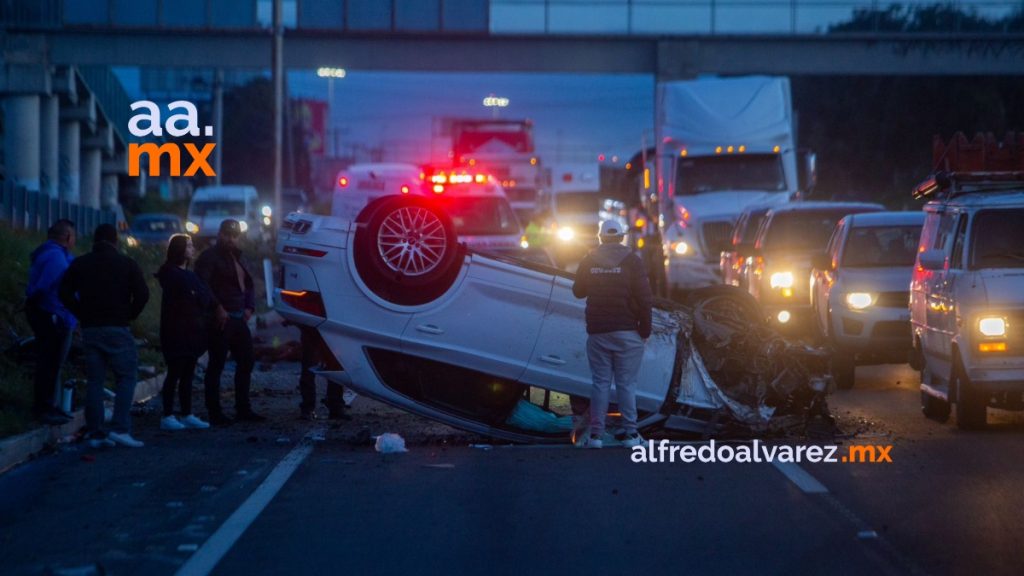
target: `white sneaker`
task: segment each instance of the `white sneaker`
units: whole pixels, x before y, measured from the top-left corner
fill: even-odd
[[[616,436],[616,439],[620,441],[624,447],[631,448],[643,444],[644,440],[642,436],[637,432],[633,432],[628,434],[624,433]]]
[[[601,438],[595,435],[589,435],[585,441],[584,447],[588,449],[601,449],[603,446],[603,442]]]
[[[181,418],[180,422],[185,428],[200,429],[206,429],[210,427],[209,423],[202,420],[193,414],[189,414]]]
[[[169,415],[162,418],[160,422],[160,429],[165,430],[181,430],[187,427],[181,422],[173,415]]]
[[[109,439],[116,443],[127,447],[136,448],[142,448],[145,444],[141,441],[137,440],[132,437],[130,433],[124,433],[110,432],[108,436]]]

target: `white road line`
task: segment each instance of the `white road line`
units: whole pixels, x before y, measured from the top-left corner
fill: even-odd
[[[796,463],[775,461],[772,465],[805,493],[814,494],[828,493],[828,489],[810,474],[801,468]]]
[[[176,573],[176,576],[205,576],[211,573],[219,562],[276,495],[298,467],[313,450],[313,445],[304,443],[294,449],[278,463],[266,478],[249,497],[189,559]]]

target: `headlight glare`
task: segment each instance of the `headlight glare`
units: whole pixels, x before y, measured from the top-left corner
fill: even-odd
[[[874,299],[872,294],[864,292],[852,292],[847,294],[845,299],[847,304],[851,309],[858,310],[864,309],[872,305]]]
[[[787,271],[785,272],[775,272],[770,277],[770,285],[772,289],[792,288],[794,283],[794,277],[792,272]]]
[[[239,228],[242,233],[248,232],[247,231],[249,227],[247,222],[243,220],[239,220]]]
[[[200,229],[198,225],[191,221],[187,221],[185,225],[186,231],[191,234],[198,234]]]
[[[1006,335],[1006,322],[1004,318],[1000,317],[984,317],[979,320],[978,329],[981,334],[988,337],[1001,337]]]
[[[672,249],[676,255],[683,256],[689,253],[690,249],[688,244],[684,241],[679,241],[672,244]]]
[[[560,240],[564,242],[568,242],[573,240],[575,236],[575,231],[571,228],[567,226],[564,226],[558,229],[557,236]]]

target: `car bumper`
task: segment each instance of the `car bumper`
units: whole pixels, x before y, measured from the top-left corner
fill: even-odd
[[[713,285],[723,284],[719,262],[705,262],[698,257],[688,257],[682,258],[670,256],[668,261],[667,274],[667,280],[670,287],[674,289],[693,289]]]
[[[837,347],[844,351],[861,354],[871,354],[892,355],[903,361],[912,343],[909,309],[901,308],[878,308],[861,311],[855,311],[844,308],[836,307],[831,314],[833,340]]]
[[[973,358],[970,365],[965,368],[972,384],[991,392],[1024,392],[1024,356],[1008,356],[995,358]]]

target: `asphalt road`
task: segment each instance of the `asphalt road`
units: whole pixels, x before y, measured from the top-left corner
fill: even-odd
[[[967,433],[923,419],[918,408],[915,374],[905,367],[886,366],[858,370],[858,389],[834,394],[831,404],[848,433],[840,443],[892,444],[890,464],[804,464],[782,470],[770,464],[632,463],[626,450],[583,451],[565,447],[468,446],[481,440],[434,428],[418,437],[415,426],[363,399],[354,421],[345,425],[295,422],[292,396],[276,404],[266,399],[287,396],[290,384],[262,398],[273,423],[183,434],[155,431],[156,415],[138,418],[138,436],[148,442],[145,449],[96,451],[73,445],[0,476],[0,572],[7,574],[277,574],[281,573],[422,574],[623,574],[636,572],[714,574],[1019,574],[1024,563],[1023,463],[1019,457],[1024,414],[994,413],[997,423],[988,431]],[[383,432],[393,424],[410,440],[409,453],[381,455],[365,443],[365,434]]]

